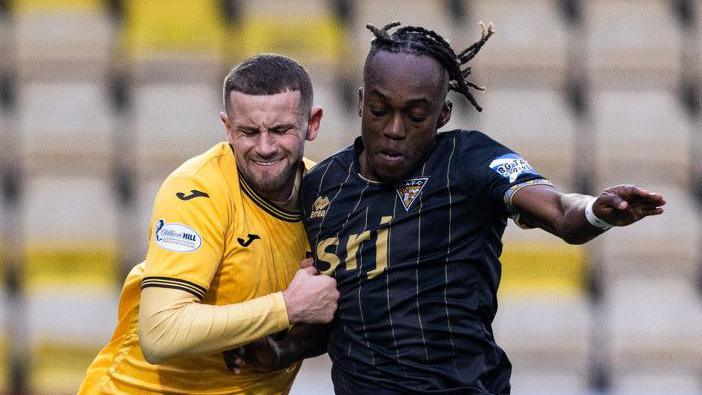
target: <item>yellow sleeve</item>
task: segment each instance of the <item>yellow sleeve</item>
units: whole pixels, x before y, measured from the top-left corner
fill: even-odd
[[[196,298],[190,293],[175,289],[152,287],[142,290],[139,323],[139,337],[143,355],[147,361],[154,364],[175,358],[182,358],[213,354],[244,345],[264,336],[279,332],[287,328],[289,324],[285,303],[281,291],[239,303],[220,306],[205,305],[197,302]]]
[[[177,289],[191,293],[201,300],[204,296],[222,259],[224,247],[225,234],[229,221],[228,203],[225,189],[215,180],[209,180],[203,175],[179,174],[168,177],[159,191],[155,200],[151,224],[151,232],[141,288],[158,287]]]

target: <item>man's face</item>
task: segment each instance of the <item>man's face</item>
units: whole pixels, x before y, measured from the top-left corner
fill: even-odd
[[[431,57],[402,53],[379,51],[366,66],[363,89],[359,90],[359,113],[362,118],[362,135],[364,150],[360,155],[361,174],[368,179],[386,182],[397,182],[409,175],[422,161],[425,155],[433,146],[436,130],[450,120],[451,103],[445,100],[447,89],[447,72],[440,63]]]
[[[271,95],[250,95],[234,91],[230,95],[230,103],[229,114],[223,112],[219,115],[225,126],[227,140],[232,147],[235,155],[238,171],[256,191],[271,200],[282,201],[287,199],[291,194],[297,169],[302,158],[305,140],[313,140],[316,136],[322,113],[321,108],[313,108],[310,113],[303,113],[299,105],[300,101],[300,91],[288,91]]]

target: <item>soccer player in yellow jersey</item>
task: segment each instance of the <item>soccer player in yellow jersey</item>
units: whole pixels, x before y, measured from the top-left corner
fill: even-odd
[[[305,166],[303,160],[304,141],[316,138],[323,110],[312,106],[312,88],[309,76],[300,65],[283,56],[266,54],[249,59],[232,69],[224,81],[224,111],[220,114],[227,140],[183,164],[166,179],[155,200],[148,251],[145,261],[133,268],[125,282],[120,299],[118,325],[110,342],[94,360],[80,389],[79,394],[189,393],[194,394],[270,394],[287,393],[299,368],[299,363],[266,373],[244,367],[237,375],[227,368],[222,352],[288,329],[295,323],[326,323],[333,318],[338,296],[334,279],[320,274],[311,266],[299,269],[309,249],[298,209],[298,189]]]

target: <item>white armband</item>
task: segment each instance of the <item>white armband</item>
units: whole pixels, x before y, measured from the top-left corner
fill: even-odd
[[[597,217],[593,210],[593,205],[597,198],[593,197],[587,204],[585,208],[585,216],[588,222],[592,225],[604,231],[605,231],[613,227],[613,225]]]

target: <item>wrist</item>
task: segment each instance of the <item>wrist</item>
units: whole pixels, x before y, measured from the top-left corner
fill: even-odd
[[[613,227],[613,225],[604,220],[600,218],[594,213],[593,206],[597,198],[593,197],[587,204],[584,211],[585,217],[588,223],[593,226],[603,231],[605,231]]]
[[[285,307],[286,315],[288,321],[288,325],[291,325],[295,323],[296,317],[294,316],[294,312],[291,305],[290,300],[287,289],[280,292],[282,296],[283,302]]]

